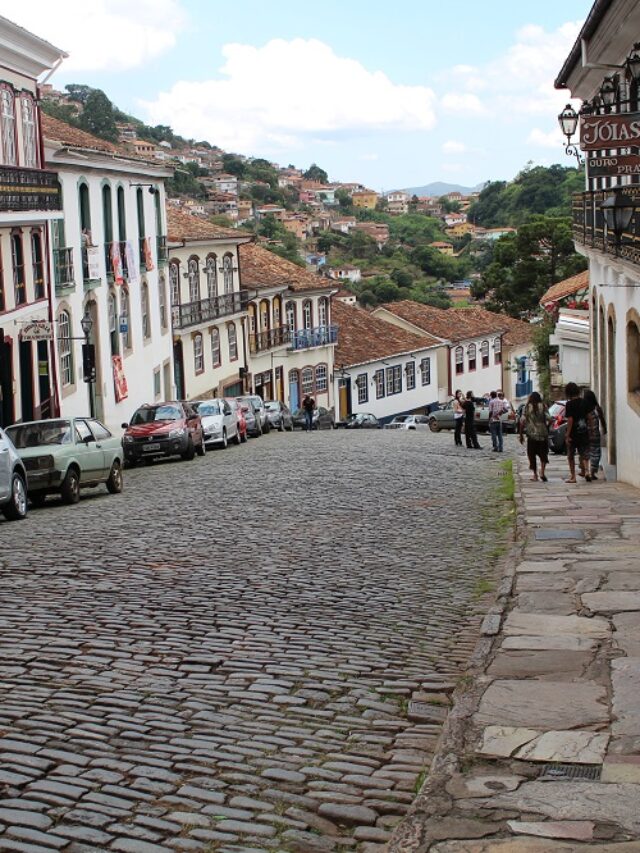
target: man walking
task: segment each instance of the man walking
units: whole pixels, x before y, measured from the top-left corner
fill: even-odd
[[[508,410],[504,399],[500,399],[498,392],[494,390],[490,393],[489,412],[489,428],[491,436],[493,452],[503,452],[503,427],[501,417]]]
[[[475,400],[472,391],[468,391],[465,399],[462,405],[465,413],[465,431],[466,447],[469,449],[482,449],[478,442],[475,421]]]
[[[313,427],[313,414],[316,407],[315,400],[308,394],[306,394],[303,400],[302,405],[305,416],[305,427],[306,431],[311,431]]]

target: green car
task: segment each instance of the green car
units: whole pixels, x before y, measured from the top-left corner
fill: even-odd
[[[28,497],[35,506],[44,504],[47,494],[59,493],[66,504],[78,503],[81,488],[94,487],[105,482],[109,493],[121,493],[123,486],[122,466],[123,452],[120,439],[113,436],[103,424],[93,418],[59,418],[15,424],[6,429],[26,469]]]

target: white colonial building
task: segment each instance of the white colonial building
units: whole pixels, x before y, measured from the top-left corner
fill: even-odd
[[[55,287],[55,330],[58,360],[58,390],[62,414],[70,416],[92,413],[111,428],[118,428],[140,404],[173,397],[172,343],[168,288],[164,190],[164,181],[171,173],[164,164],[135,157],[124,150],[48,116],[43,116],[46,163],[57,171],[62,189],[64,219],[52,224],[51,248]],[[86,339],[95,351],[95,381],[84,382],[83,345]],[[87,339],[83,330],[83,318],[91,321]]]

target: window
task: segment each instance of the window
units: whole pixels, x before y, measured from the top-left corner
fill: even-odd
[[[159,368],[155,368],[153,376],[154,388],[154,397],[156,400],[160,398],[161,394],[161,372]]]
[[[328,325],[328,301],[326,297],[321,297],[318,303],[318,320],[319,326],[323,327]]]
[[[364,373],[357,376],[356,380],[356,384],[358,395],[358,403],[363,404],[368,402],[368,374]]]
[[[377,399],[384,398],[385,394],[385,381],[384,370],[379,370],[375,372],[376,396]]]
[[[420,364],[421,378],[421,382],[422,386],[430,385],[431,381],[430,362],[430,357],[426,357],[421,360]]]
[[[483,368],[489,367],[489,342],[490,341],[486,340],[481,343],[480,349],[481,357],[481,363]]]
[[[101,441],[112,437],[112,435],[106,427],[97,420],[92,419],[87,422],[93,435],[96,441]]]
[[[291,334],[294,334],[296,330],[296,312],[295,303],[291,302],[287,302],[285,307],[286,315],[286,324]]]
[[[88,440],[92,442],[93,437],[88,425],[85,420],[76,420],[75,425],[76,440],[80,442],[84,442]]]
[[[144,281],[141,287],[141,314],[143,338],[147,339],[151,337],[150,318],[149,293],[148,284]]]
[[[102,189],[103,222],[104,236],[104,240],[107,245],[106,249],[107,261],[107,270],[112,272],[112,266],[110,260],[110,245],[113,240],[113,225],[112,194],[110,184],[104,184]]]
[[[313,393],[314,387],[314,372],[312,367],[302,368],[301,375],[301,390],[303,395],[309,394]]]
[[[303,329],[312,329],[312,305],[311,300],[305,300],[302,307],[303,317]]]
[[[462,374],[464,371],[464,350],[462,346],[458,346],[455,350],[455,374]]]
[[[268,300],[262,300],[260,303],[260,325],[261,331],[268,331],[270,327],[269,314],[269,304]]]
[[[499,365],[502,361],[502,344],[500,338],[496,338],[493,343],[494,355],[494,363]]]
[[[194,370],[197,375],[204,371],[204,362],[203,339],[202,334],[196,334],[193,339]]]
[[[216,263],[216,255],[209,255],[206,260],[205,269],[207,288],[207,295],[209,299],[215,299],[218,294],[217,274]]]
[[[249,329],[251,335],[256,334],[256,307],[254,303],[249,303],[248,309]]]
[[[634,311],[630,311],[627,315],[628,320],[626,329],[627,335],[627,388],[630,395],[640,395],[640,319]],[[638,408],[634,402],[634,408]]]
[[[281,300],[279,296],[275,296],[273,300],[273,318],[274,328],[278,328],[281,324]]]
[[[233,292],[233,260],[232,255],[226,254],[223,259],[223,285],[225,294],[229,294]]]
[[[15,100],[13,92],[4,85],[0,90],[0,115],[2,143],[0,152],[2,157],[2,161],[4,165],[17,165],[16,156],[15,111]]]
[[[190,258],[188,264],[189,302],[199,302],[200,298],[199,266],[197,258]]]
[[[58,347],[60,363],[60,374],[63,387],[68,386],[73,384],[73,359],[71,339],[71,319],[68,311],[62,310],[58,316]]]
[[[22,234],[18,232],[11,235],[12,260],[13,268],[14,292],[16,306],[26,303],[26,291]]]
[[[180,304],[180,275],[179,264],[176,262],[171,262],[169,266],[170,296],[170,300],[171,306],[176,306]]]
[[[405,364],[406,384],[406,389],[411,390],[415,389],[416,385],[416,367],[414,361],[410,361]]]
[[[108,295],[107,304],[108,326],[110,339],[111,353],[112,356],[119,354],[119,335],[117,325],[117,299],[115,291],[110,290]]]
[[[472,343],[467,347],[468,369],[470,372],[476,370],[477,354],[477,349],[476,345]]]
[[[316,393],[326,392],[328,387],[328,378],[327,367],[324,363],[316,366],[315,371],[315,385]]]
[[[32,267],[35,299],[43,299],[45,296],[44,270],[41,233],[38,231],[32,231],[31,237]]]
[[[215,368],[221,364],[220,334],[218,327],[211,328],[210,337],[212,364]]]
[[[386,390],[387,396],[402,393],[402,368],[400,364],[392,367],[388,367],[386,370]]]
[[[130,316],[129,293],[127,288],[123,287],[121,291],[121,314],[120,319],[122,327],[126,330],[122,332],[122,339],[123,349],[131,349],[131,343]]]
[[[124,189],[121,185],[117,190],[117,200],[118,222],[118,234],[119,240],[122,244],[126,242],[126,213]],[[124,250],[121,245],[121,252],[124,254]]]
[[[146,235],[145,217],[144,210],[144,197],[142,188],[138,187],[136,194],[137,213],[138,223],[138,233],[140,240],[144,239]],[[141,256],[141,264],[145,259]]]
[[[166,306],[166,280],[164,274],[160,273],[158,281],[158,300],[161,328],[166,329],[168,324],[167,321],[168,320]]]
[[[28,95],[23,95],[21,99],[22,130],[24,166],[28,168],[37,168],[38,164],[38,155],[36,125],[36,117],[34,101],[32,97]]]
[[[235,323],[231,323],[227,326],[228,334],[228,341],[229,359],[232,361],[238,359],[237,332]]]

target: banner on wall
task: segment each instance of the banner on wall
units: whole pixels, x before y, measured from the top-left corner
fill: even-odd
[[[138,270],[135,259],[133,248],[131,241],[126,241],[126,261],[127,265],[129,282],[133,284],[138,283]]]
[[[120,402],[128,397],[128,386],[125,374],[123,369],[122,358],[118,355],[114,355],[112,358],[112,364],[114,384],[115,396],[116,402]]]
[[[145,237],[143,241],[143,253],[145,266],[147,271],[150,271],[154,269],[153,259],[149,237]]]
[[[117,285],[121,285],[124,283],[122,259],[119,241],[114,241],[111,245],[111,259],[114,281]]]
[[[87,275],[88,279],[95,280],[101,279],[101,256],[100,247],[96,246],[86,246],[87,258]]]

